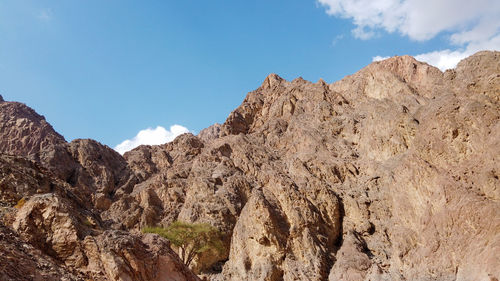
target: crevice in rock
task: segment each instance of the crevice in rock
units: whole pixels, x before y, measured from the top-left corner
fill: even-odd
[[[339,217],[340,215],[339,222],[340,228],[338,237],[334,244],[334,249],[333,249],[335,253],[339,250],[342,245],[344,240],[343,235],[344,237],[344,223],[345,211],[344,207],[343,198],[339,196],[337,196],[339,200]]]

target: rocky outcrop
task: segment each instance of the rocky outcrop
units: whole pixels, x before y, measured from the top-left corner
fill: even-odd
[[[27,156],[38,161],[40,151],[54,145],[60,144],[65,142],[64,138],[56,132],[43,116],[39,115],[35,111],[24,104],[16,102],[4,102],[2,97],[0,104],[0,153]]]
[[[96,272],[100,274],[104,271],[104,276],[103,280],[127,280],[160,281],[196,281],[200,279],[195,275],[183,264],[175,253],[171,250],[168,242],[164,239],[156,235],[149,234],[142,236],[137,236],[131,235],[127,232],[115,231],[107,231],[96,237],[86,237],[83,243],[88,259],[88,267],[91,272]]]
[[[32,245],[22,240],[17,234],[7,227],[0,223],[0,280],[24,280],[28,281],[35,280],[58,280],[79,281],[84,280],[83,276],[78,275],[71,270],[62,266],[56,261],[46,254]]]
[[[70,183],[80,189],[84,195],[92,199],[93,206],[102,211],[106,210],[110,207],[113,197],[118,198],[123,194],[129,193],[138,180],[129,168],[125,160],[120,154],[108,147],[93,140],[84,139],[77,139],[67,145],[67,150],[76,164],[76,168],[72,172],[71,178],[69,179]]]
[[[93,140],[85,140],[77,139],[68,144],[62,136],[55,132],[50,124],[46,122],[45,118],[24,104],[15,102],[1,102],[0,107],[0,153],[23,156],[38,163],[47,169],[58,178],[68,183],[74,187],[73,191],[83,198],[92,198],[87,207],[95,207],[102,210],[109,208],[112,195],[119,190],[123,192],[129,192],[137,180],[135,176],[129,169],[125,160],[114,150]]]
[[[199,280],[180,260],[170,248],[168,241],[155,235],[132,234],[128,232],[107,229],[107,225],[94,210],[87,208],[84,200],[72,191],[73,187],[67,183],[54,177],[51,172],[38,164],[23,157],[0,154],[0,224],[1,248],[0,269],[2,280]]]
[[[24,257],[19,260],[31,266],[46,258],[51,267],[42,274],[99,280],[196,280],[196,276],[183,266],[165,240],[157,236],[139,234],[142,227],[152,225],[167,225],[175,220],[209,223],[223,232],[224,252],[200,255],[191,265],[191,270],[213,280],[494,280],[500,278],[500,190],[498,150],[500,146],[500,52],[481,52],[462,61],[455,69],[444,72],[405,55],[374,63],[331,85],[322,80],[312,83],[299,78],[289,82],[274,74],[269,75],[258,89],[249,93],[241,105],[231,113],[224,124],[211,126],[197,136],[185,134],[164,145],[139,147],[121,156],[107,147],[91,140],[55,141],[37,150],[23,143],[44,143],[38,127],[29,125],[34,139],[27,142],[18,133],[7,133],[1,137],[14,136],[5,152],[30,157],[34,162],[22,157],[1,155],[0,160],[2,220],[15,230],[11,239],[33,246],[39,253],[36,259]],[[25,117],[2,114],[10,132],[16,131],[15,121]]]
[[[0,200],[4,206],[14,206],[25,196],[30,196],[37,193],[47,193],[52,191],[51,180],[43,168],[31,161],[24,158],[8,155],[0,154]]]
[[[222,125],[218,123],[215,123],[215,124],[209,127],[202,130],[197,136],[205,143],[207,143],[214,139],[218,138],[219,137]]]
[[[22,270],[13,267],[12,262],[6,263],[5,280],[24,280],[23,278],[38,280],[65,278],[76,280],[90,279],[95,280],[199,280],[181,262],[165,240],[159,238],[114,231],[105,229],[109,222],[102,221],[99,214],[93,210],[107,210],[114,199],[129,193],[138,180],[128,167],[127,163],[118,153],[106,146],[91,140],[76,140],[67,144],[43,118],[24,105],[19,103],[3,102],[1,110],[2,132],[1,141],[7,142],[0,156],[1,213],[3,221],[12,227],[18,234],[14,238],[29,246],[29,251],[13,252],[14,263],[26,264],[30,274],[19,274]],[[32,252],[41,253],[35,260]],[[39,266],[44,266],[42,272],[37,272]]]
[[[102,230],[97,219],[71,208],[71,203],[53,194],[45,194],[32,197],[17,213],[13,227],[21,236],[23,240],[37,247],[55,259],[64,263],[67,267],[80,270],[81,274],[93,280],[141,280],[145,281],[154,280],[197,280],[199,279],[184,266],[175,253],[171,250],[167,241],[155,235],[136,235],[121,231],[113,230]]]

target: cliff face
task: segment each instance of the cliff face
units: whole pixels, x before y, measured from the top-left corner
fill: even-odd
[[[332,84],[321,81],[312,83],[299,78],[289,82],[276,75],[269,75],[258,89],[250,93],[225,122],[208,128],[198,135],[184,134],[170,143],[158,146],[141,146],[121,156],[107,147],[90,140],[77,140],[67,144],[40,116],[20,104],[0,101],[1,152],[17,156],[2,156],[0,163],[4,233],[19,243],[27,243],[40,251],[28,261],[47,260],[55,264],[43,274],[71,274],[97,280],[153,280],[153,276],[178,276],[176,280],[196,278],[181,265],[166,241],[156,236],[141,235],[138,230],[147,225],[167,225],[175,220],[210,223],[224,232],[225,251],[218,256],[201,256],[190,269],[212,280],[494,280],[500,277],[500,161],[500,52],[481,52],[464,60],[453,70],[442,73],[437,69],[406,56],[373,63],[357,73]],[[23,196],[27,202],[22,206],[13,207]],[[15,252],[17,258],[27,260],[25,254]],[[169,260],[170,267],[159,261]],[[65,225],[62,233],[57,225]]]

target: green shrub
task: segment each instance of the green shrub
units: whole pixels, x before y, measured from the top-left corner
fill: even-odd
[[[159,227],[147,227],[143,229],[143,232],[148,233],[155,233],[166,238],[174,245],[178,247],[179,258],[188,266],[196,256],[207,251],[211,251],[219,253],[223,251],[223,244],[221,238],[221,234],[219,230],[209,224],[203,223],[189,223],[177,221],[165,228]]]

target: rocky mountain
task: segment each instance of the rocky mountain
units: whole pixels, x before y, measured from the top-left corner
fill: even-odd
[[[0,280],[199,280],[196,275],[211,280],[499,280],[500,271],[500,52],[480,52],[460,62],[457,68],[443,72],[408,56],[396,57],[373,63],[356,73],[332,84],[321,80],[314,84],[299,78],[288,82],[273,73],[234,110],[223,124],[216,124],[195,135],[185,134],[164,145],[138,147],[122,156],[106,146],[92,140],[75,140],[68,144],[39,114],[22,104],[0,100],[0,200],[1,204],[0,245]],[[175,220],[210,223],[222,232],[225,250],[217,255],[202,255],[188,268],[183,265],[166,240],[156,235],[140,233],[143,226],[166,226]]]
[[[0,175],[0,280],[189,280],[200,280],[181,261],[171,248],[169,242],[155,235],[113,229],[110,222],[102,219],[100,210],[109,208],[112,198],[119,198],[119,193],[131,188],[137,180],[128,167],[127,163],[117,152],[93,140],[78,140],[68,143],[39,115],[22,103],[6,102],[2,99],[0,105],[1,135]]]

